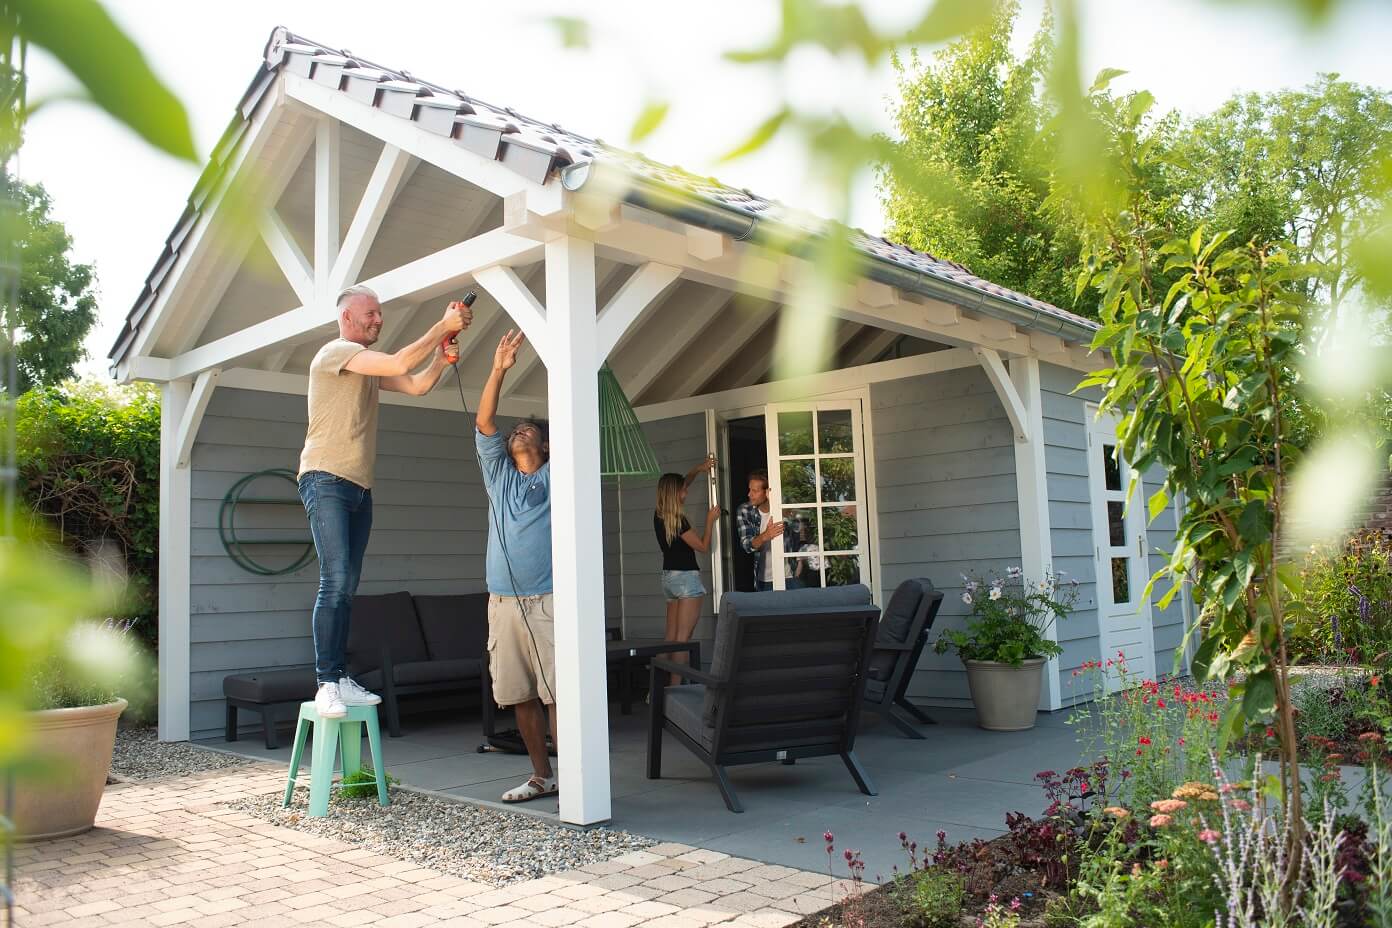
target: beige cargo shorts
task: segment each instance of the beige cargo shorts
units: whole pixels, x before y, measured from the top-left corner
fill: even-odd
[[[549,593],[537,596],[509,597],[490,594],[488,602],[488,656],[494,700],[500,706],[511,706],[537,699],[548,705],[555,703],[554,618],[553,595]]]

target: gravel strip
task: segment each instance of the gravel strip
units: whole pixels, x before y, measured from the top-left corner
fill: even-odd
[[[126,780],[146,780],[241,766],[249,763],[245,759],[184,742],[162,743],[157,740],[157,730],[152,727],[118,728],[111,766],[111,775]]]
[[[554,825],[528,815],[504,812],[399,789],[391,790],[391,806],[382,809],[373,798],[362,801],[333,796],[327,817],[312,818],[305,814],[308,792],[297,787],[297,798],[290,809],[281,808],[282,794],[251,797],[228,804],[233,808],[269,822],[319,836],[337,839],[376,853],[460,877],[499,886],[519,882],[604,861],[658,843],[652,839],[606,828],[579,830]]]

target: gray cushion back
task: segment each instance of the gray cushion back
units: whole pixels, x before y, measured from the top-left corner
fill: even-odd
[[[474,593],[454,595],[417,595],[413,597],[430,660],[451,660],[481,658],[485,653],[488,633],[487,612],[488,593]]]
[[[724,594],[715,633],[710,673],[720,677],[728,672],[732,660],[737,623],[734,619],[741,609],[748,611],[786,609],[814,606],[849,606],[870,604],[872,600],[870,589],[862,584],[846,586],[759,592],[730,592]],[[703,716],[708,724],[713,720],[715,713],[715,693],[707,693]]]
[[[924,598],[935,592],[932,583],[925,578],[904,580],[894,591],[882,615],[876,641],[897,644],[905,644],[914,619],[922,606]],[[878,651],[873,654],[866,674],[874,679],[884,680],[888,679],[901,652],[893,651]]]
[[[394,664],[428,660],[428,655],[411,595],[403,591],[394,593],[377,595],[359,595],[354,597],[351,612],[348,648],[350,669],[355,673],[380,667],[382,648],[386,647]]]

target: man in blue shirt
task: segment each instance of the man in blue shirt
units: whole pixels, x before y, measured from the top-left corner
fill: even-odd
[[[523,784],[502,794],[504,802],[522,802],[558,793],[558,787],[546,745],[547,705],[553,742],[556,730],[549,448],[543,424],[528,420],[521,421],[505,436],[499,432],[495,417],[503,381],[515,361],[524,336],[510,331],[500,340],[476,416],[476,443],[490,504],[486,573],[488,592],[488,655],[494,700],[500,706],[512,708],[533,768],[533,775]]]

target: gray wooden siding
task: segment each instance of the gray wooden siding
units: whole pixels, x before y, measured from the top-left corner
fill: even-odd
[[[968,368],[872,385],[871,399],[879,526],[880,584],[885,603],[897,584],[910,577],[927,577],[945,596],[935,629],[958,627],[969,608],[961,602],[963,573],[981,575],[1019,565],[1021,555],[1013,435],[1002,405],[980,368]],[[911,683],[910,694],[937,705],[969,705],[965,674],[955,655],[938,656],[928,649]]]
[[[662,640],[665,636],[666,601],[661,588],[661,556],[653,529],[657,479],[626,478],[619,482],[611,478],[605,480],[604,499],[605,581],[607,616],[611,625],[619,624],[621,585],[627,636],[632,639]],[[704,415],[696,414],[646,423],[642,426],[662,469],[683,474],[707,453]],[[698,532],[703,528],[708,504],[704,480],[697,480],[689,491],[686,509],[688,519]],[[708,662],[714,627],[713,599],[706,597],[694,637],[702,642],[702,659]],[[697,554],[707,592],[713,589],[708,556]],[[622,514],[622,566],[619,554],[619,516]]]
[[[1175,663],[1176,653],[1181,647],[1184,634],[1183,593],[1177,594],[1163,611],[1158,604],[1172,586],[1168,578],[1163,578],[1155,584],[1152,596],[1152,614],[1157,673],[1189,672],[1182,657],[1177,668]],[[1170,500],[1163,510],[1147,526],[1148,567],[1152,575],[1168,564],[1177,524],[1174,501]],[[1145,498],[1136,504],[1148,506],[1149,497],[1163,485],[1163,473],[1157,468],[1152,468],[1144,477]]]
[[[312,664],[311,611],[317,588],[317,560],[289,575],[265,578],[242,570],[224,553],[218,534],[218,512],[225,493],[244,475],[268,468],[296,469],[305,434],[306,398],[301,396],[218,388],[213,394],[192,454],[191,621],[191,737],[197,738],[219,735],[223,724],[222,678],[231,673]],[[381,406],[372,536],[364,563],[360,592],[458,593],[482,590],[487,510],[472,443],[472,419],[459,413],[387,405]],[[298,506],[247,506],[237,508],[238,534],[263,538],[309,537],[303,509]],[[265,481],[252,489],[253,494],[297,500],[295,488],[284,482]],[[277,549],[260,549],[268,562],[286,556]]]

